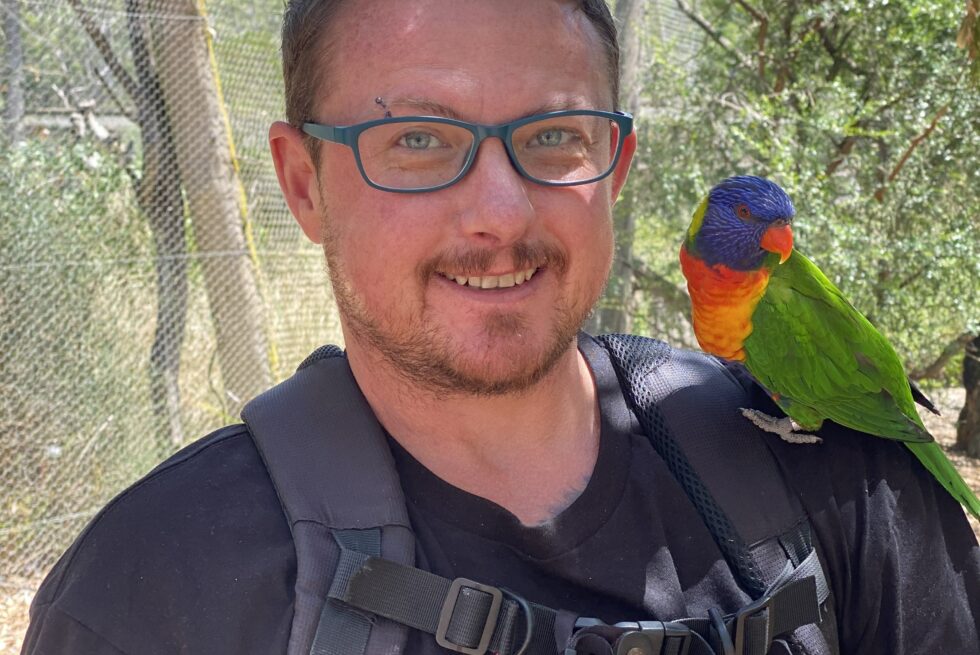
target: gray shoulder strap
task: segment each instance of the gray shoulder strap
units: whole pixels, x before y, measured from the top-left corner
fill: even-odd
[[[340,553],[340,546],[408,565],[414,564],[414,538],[411,532],[404,499],[386,437],[354,379],[344,353],[334,346],[316,351],[293,376],[249,402],[241,414],[275,485],[290,526],[296,549],[297,573],[294,615],[288,655],[396,652],[404,642],[405,628],[385,619],[369,619],[326,600]],[[346,636],[344,640],[316,638],[321,625]]]

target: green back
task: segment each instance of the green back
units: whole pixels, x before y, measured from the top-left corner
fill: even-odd
[[[917,414],[903,367],[892,346],[809,259],[795,251],[782,266],[774,254],[769,262],[773,270],[767,289],[752,315],[753,331],[744,343],[746,368],[770,391],[779,395],[777,402],[787,414],[807,429],[816,429],[824,418],[873,435],[907,441],[932,441]]]

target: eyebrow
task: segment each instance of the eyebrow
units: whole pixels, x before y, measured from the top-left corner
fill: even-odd
[[[427,115],[433,115],[451,118],[455,120],[466,121],[456,110],[444,104],[423,98],[411,97],[400,97],[389,100],[388,107],[403,106],[421,112]],[[522,116],[530,116],[558,111],[578,109],[588,109],[592,107],[583,102],[581,98],[575,98],[549,102],[537,107]]]
[[[442,116],[458,120],[464,120],[455,110],[448,106],[437,102],[421,98],[409,97],[394,98],[389,102],[389,107],[402,106],[406,106],[412,109],[422,112],[427,115],[433,115]]]

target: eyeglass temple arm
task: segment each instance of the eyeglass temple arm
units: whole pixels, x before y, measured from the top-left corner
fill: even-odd
[[[303,132],[318,139],[350,146],[356,135],[353,132],[349,127],[344,127],[332,126],[308,122],[303,124],[302,129]]]

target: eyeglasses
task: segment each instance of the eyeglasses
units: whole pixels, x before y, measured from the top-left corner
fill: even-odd
[[[499,138],[503,143],[513,166],[524,177],[536,183],[549,186],[572,186],[595,182],[609,175],[617,164],[625,139],[633,130],[633,117],[627,113],[592,110],[567,110],[535,115],[500,125],[482,125],[441,117],[396,117],[370,121],[350,126],[333,126],[308,122],[301,127],[305,133],[318,139],[345,145],[353,150],[357,165],[365,181],[372,187],[387,191],[408,193],[427,192],[445,188],[461,180],[472,166],[481,143],[489,137]]]

